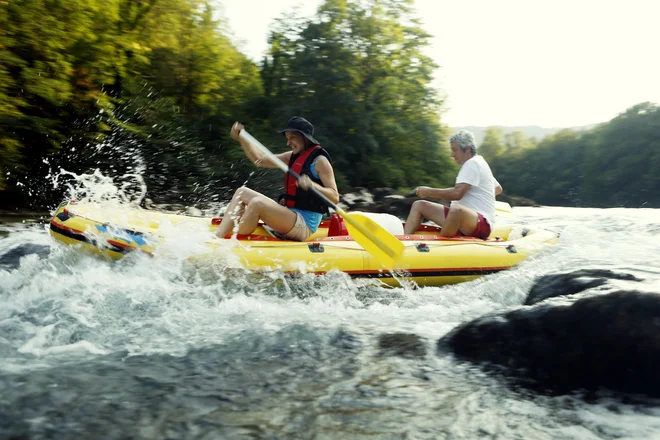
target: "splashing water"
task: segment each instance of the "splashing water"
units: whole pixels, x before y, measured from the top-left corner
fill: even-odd
[[[622,403],[605,397],[587,402],[578,395],[554,397],[528,395],[511,389],[481,371],[435,353],[433,342],[461,323],[494,311],[520,306],[534,281],[542,275],[590,267],[627,272],[645,280],[633,288],[655,292],[660,291],[660,265],[654,257],[660,245],[660,222],[657,210],[636,209],[515,208],[513,222],[562,232],[560,243],[510,270],[455,286],[387,289],[372,282],[354,281],[344,274],[286,276],[276,272],[261,277],[245,272],[224,272],[221,264],[202,270],[185,263],[212,234],[207,230],[181,231],[171,224],[171,232],[182,239],[169,242],[165,259],[132,254],[117,262],[87,256],[52,241],[44,224],[0,223],[0,389],[4,390],[0,411],[0,437],[68,438],[312,438],[538,438],[543,439],[650,438],[660,431],[659,407],[648,401]],[[91,203],[110,202],[119,207],[136,206],[147,192],[139,173],[125,176],[118,183],[96,171],[86,176],[63,172],[58,182],[67,187],[69,197]],[[427,355],[409,358],[383,356],[376,346],[378,335],[394,332],[414,333],[422,339]]]
[[[105,203],[115,203],[121,205],[139,206],[147,195],[147,186],[139,168],[136,173],[125,174],[117,181],[111,177],[105,175],[97,168],[91,174],[77,174],[62,169],[53,179],[53,185],[56,189],[61,185],[66,188],[66,199],[92,204]]]

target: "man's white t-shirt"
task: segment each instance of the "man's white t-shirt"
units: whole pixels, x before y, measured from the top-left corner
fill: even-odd
[[[495,212],[495,189],[500,183],[495,179],[489,166],[482,156],[475,155],[464,163],[459,171],[456,180],[456,184],[465,183],[471,185],[463,198],[457,201],[452,201],[451,206],[455,204],[467,207],[481,214],[488,222],[491,226],[494,226]]]

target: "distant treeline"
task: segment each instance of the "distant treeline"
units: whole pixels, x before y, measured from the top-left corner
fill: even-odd
[[[391,187],[404,191],[417,185],[452,186],[457,169],[447,148],[448,129],[440,121],[441,98],[431,85],[437,66],[425,53],[430,40],[414,13],[413,0],[326,0],[310,20],[291,13],[275,21],[270,30],[268,55],[255,64],[231,43],[225,20],[204,0],[14,0],[0,3],[0,205],[40,207],[56,205],[62,196],[62,182],[52,182],[61,169],[82,174],[98,169],[104,174],[119,179],[130,172],[143,176],[153,201],[199,204],[229,198],[236,187],[244,183],[273,195],[279,191],[283,175],[278,170],[256,171],[228,134],[232,121],[241,120],[252,134],[276,152],[286,150],[284,138],[276,133],[291,115],[304,116],[316,126],[317,138],[332,156],[338,183],[342,193],[356,187]],[[658,111],[653,105],[643,103],[614,120],[585,133],[561,132],[540,142],[513,134],[505,138],[492,129],[481,147],[508,193],[523,195],[545,204],[609,206],[659,206],[658,181],[651,171],[660,165]]]
[[[611,207],[660,207],[660,108],[656,104],[642,103],[632,107],[612,120],[585,131],[564,130],[538,141],[524,136],[521,132],[514,132],[503,136],[500,128],[492,127],[487,130],[484,140],[478,150],[489,162],[495,174],[507,193],[531,198],[541,204],[563,206]]]

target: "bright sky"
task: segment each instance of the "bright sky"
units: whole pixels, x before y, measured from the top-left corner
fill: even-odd
[[[433,35],[428,53],[440,66],[434,85],[447,97],[442,121],[450,126],[535,125],[546,127],[569,127],[608,121],[632,105],[646,101],[660,103],[660,50],[658,32],[660,20],[660,0],[415,0],[415,7],[426,31]],[[255,61],[260,60],[267,48],[267,31],[273,19],[295,9],[303,16],[312,16],[323,0],[213,0],[223,7],[239,48]]]

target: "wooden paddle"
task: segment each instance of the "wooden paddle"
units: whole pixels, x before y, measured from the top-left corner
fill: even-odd
[[[313,187],[309,188],[330,207],[338,213],[346,222],[347,228],[351,237],[382,264],[388,268],[393,268],[400,257],[404,249],[403,243],[373,220],[365,216],[358,213],[348,213],[343,210],[333,203],[326,197]],[[239,136],[261,151],[267,158],[285,172],[293,176],[296,180],[300,179],[300,175],[289,169],[287,165],[278,158],[256,139],[244,129],[242,129]]]

